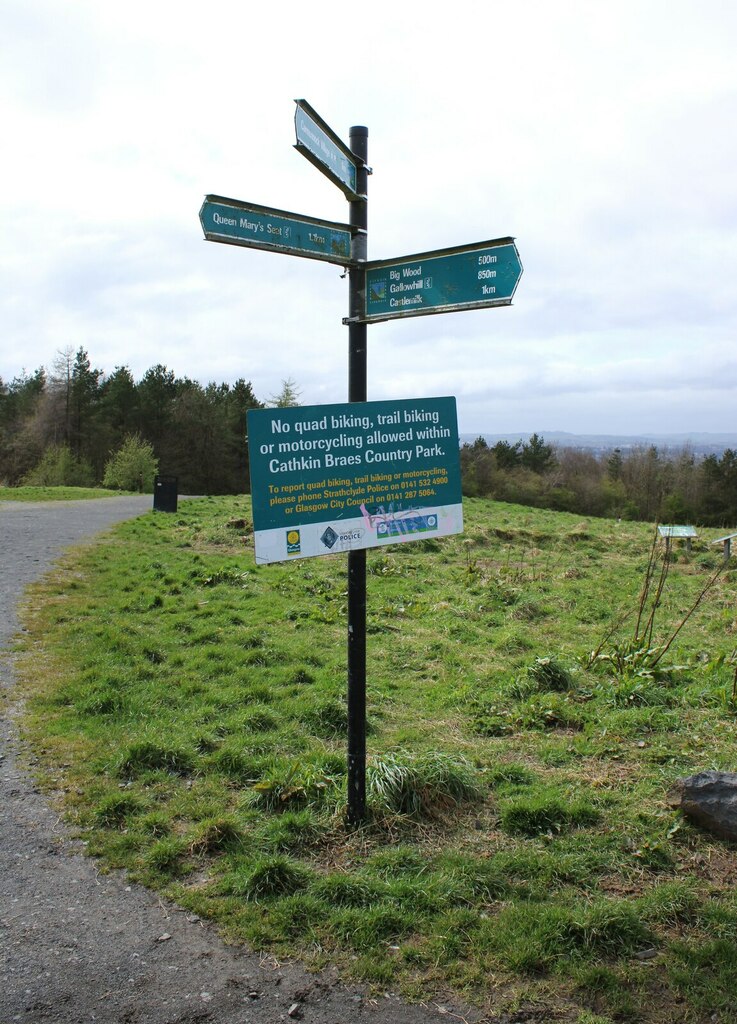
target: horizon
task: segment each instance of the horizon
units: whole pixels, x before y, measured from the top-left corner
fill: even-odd
[[[538,430],[514,431],[482,431],[477,436],[493,437],[503,439],[508,439],[513,437],[528,438],[535,434],[543,438],[556,437],[587,438],[593,440],[602,439],[654,439],[658,438],[667,439],[715,439],[720,438],[724,439],[737,440],[737,430],[708,432],[709,431],[684,431],[661,433],[652,432],[620,433],[580,432],[580,433],[562,430]],[[468,437],[474,432],[459,432],[459,436]]]
[[[523,440],[535,434],[544,438],[553,437],[587,438],[591,441],[628,440],[645,440],[680,441],[686,444],[692,439],[695,443],[716,444],[719,438],[728,446],[737,442],[737,429],[704,430],[700,429],[687,430],[641,429],[616,430],[588,429],[576,430],[563,428],[547,429],[536,428],[519,431],[502,428],[491,429],[486,427],[469,429],[461,425],[461,403],[456,396],[447,396],[457,398],[459,418],[459,438],[491,437],[504,440],[519,439]],[[43,369],[47,380],[53,376],[53,362],[32,367],[23,366],[16,370],[7,378],[0,374],[0,382],[7,387],[14,381]],[[212,383],[232,386],[237,378],[226,381],[199,379],[186,373],[180,374],[171,366],[164,367],[173,372],[177,380],[191,380],[203,387]],[[96,366],[91,352],[85,349],[92,366],[100,371],[102,382],[114,372]],[[300,406],[343,404],[348,398],[340,398],[333,402],[320,402],[298,401]],[[299,397],[303,397],[299,382],[288,378],[280,382],[282,386],[288,382],[293,384]],[[262,397],[253,388],[257,399],[267,407],[275,395]],[[153,363],[138,375],[132,374],[137,385],[146,372],[159,363]],[[402,397],[409,398],[446,397],[441,396],[410,395]],[[62,350],[57,350],[57,357],[64,354]]]

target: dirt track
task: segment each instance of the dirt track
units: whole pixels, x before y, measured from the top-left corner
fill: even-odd
[[[241,948],[225,946],[211,927],[139,886],[130,885],[123,874],[99,875],[94,861],[86,857],[34,785],[13,722],[13,667],[7,644],[19,628],[15,608],[25,586],[47,572],[65,547],[88,540],[118,521],[150,511],[150,496],[64,503],[0,503],[0,685],[11,706],[0,726],[0,1024],[54,1022],[58,1024],[196,1024],[262,1024],[300,1019],[308,1024],[349,1024],[372,1021],[378,1024],[427,1024],[460,1019],[434,1006],[406,1006],[390,993],[373,1002],[358,990],[340,986],[330,974],[309,975],[297,965],[275,963]],[[469,1022],[479,1017],[463,1014]]]

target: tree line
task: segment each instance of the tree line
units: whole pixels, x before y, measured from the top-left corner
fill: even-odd
[[[198,383],[157,363],[136,382],[127,366],[119,366],[109,376],[93,366],[83,347],[60,351],[51,369],[20,374],[7,384],[0,377],[0,484],[17,485],[22,483],[123,486],[126,479],[150,491],[155,471],[177,477],[180,493],[219,494],[248,492],[249,482],[246,416],[248,409],[299,404],[299,391],[292,380],[282,382],[282,392],[265,403],[256,398],[251,383],[241,378],[233,384]],[[737,452],[730,450],[700,459],[686,448],[678,452],[660,451],[654,446],[598,454],[580,449],[556,448],[535,433],[525,442],[488,444],[482,436],[460,448],[463,494],[589,515],[737,528]]]
[[[114,457],[133,448],[150,457],[141,464],[156,472],[178,476],[180,493],[222,494],[247,492],[249,486],[246,411],[265,406],[255,397],[251,383],[239,378],[233,385],[210,383],[204,386],[157,363],[136,382],[127,366],[120,366],[108,375],[93,367],[87,352],[81,347],[75,352],[69,349],[59,353],[51,369],[40,368],[32,373],[23,372],[7,384],[0,377],[0,482],[11,486],[23,483],[44,483],[89,486],[102,483]],[[153,472],[147,473],[151,478],[141,482],[144,490],[152,490]]]
[[[727,448],[721,455],[710,455],[700,459],[686,447],[678,451],[661,451],[655,446],[638,447],[624,452],[617,448],[601,455],[585,450],[553,447],[535,433],[526,441],[513,444],[503,440],[489,446],[483,436],[461,447],[462,490],[466,496],[486,496],[499,500],[587,515],[681,524],[700,524],[737,529],[737,452]]]

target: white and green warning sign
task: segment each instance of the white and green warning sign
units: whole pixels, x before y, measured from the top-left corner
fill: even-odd
[[[459,445],[455,398],[447,397],[248,411],[248,436],[256,557],[259,564],[404,542],[459,533],[463,529]]]

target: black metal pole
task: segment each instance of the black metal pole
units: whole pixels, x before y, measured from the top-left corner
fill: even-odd
[[[366,553],[364,549],[348,552],[348,675],[347,690],[348,712],[348,776],[347,817],[350,824],[360,824],[365,818],[366,804]],[[365,289],[365,262],[367,258],[367,150],[368,128],[354,125],[350,130],[349,140],[350,148],[357,158],[357,193],[365,198],[350,202],[350,225],[355,229],[352,240],[351,257],[358,264],[349,270],[350,289],[348,327],[349,331],[349,402],[367,402],[367,324],[355,322],[363,314]]]

